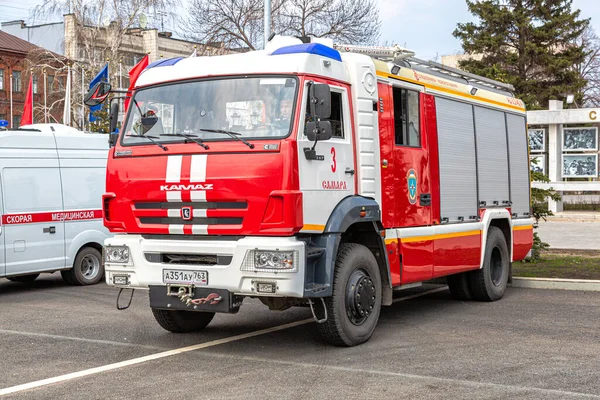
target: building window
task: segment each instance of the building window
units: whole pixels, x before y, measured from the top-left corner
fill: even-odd
[[[32,78],[32,88],[33,94],[37,94],[38,92],[38,77],[35,75],[33,75]]]
[[[12,127],[14,128],[18,128],[20,126],[21,120],[21,116],[19,115],[14,115],[13,118],[13,123]]]
[[[420,139],[419,102],[419,93],[415,91],[397,88],[393,88],[394,113],[395,129],[395,141],[396,145],[415,147],[421,146]]]
[[[12,88],[13,92],[20,92],[22,91],[21,72],[22,71],[13,71],[12,76],[13,80],[13,84]]]
[[[4,69],[0,69],[0,90],[4,90]]]

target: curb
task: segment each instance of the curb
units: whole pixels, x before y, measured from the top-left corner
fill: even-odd
[[[555,278],[536,278],[514,277],[510,286],[520,288],[549,289],[569,290],[586,291],[596,291],[600,292],[600,280],[567,279]]]

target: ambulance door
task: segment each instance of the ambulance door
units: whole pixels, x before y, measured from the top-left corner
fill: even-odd
[[[395,85],[389,86],[389,99],[390,123],[392,127],[388,145],[390,150],[384,161],[386,173],[394,182],[387,190],[391,191],[393,199],[393,221],[398,230],[402,257],[402,267],[401,282],[406,283],[431,279],[433,271],[432,204],[427,138],[425,134],[425,120],[423,116],[423,98],[422,87],[408,84],[400,86]]]
[[[65,268],[64,233],[64,223],[62,219],[63,205],[61,189],[61,182],[57,158],[50,159],[32,158],[26,160],[27,164],[16,158],[2,169],[2,178],[4,193],[3,235],[5,242],[6,275],[14,275],[56,270]]]
[[[350,115],[349,86],[330,83],[331,95],[331,116],[327,120],[331,122],[333,135],[331,139],[317,142],[309,141],[304,132],[305,119],[308,97],[308,84],[304,86],[300,118],[298,142],[300,189],[303,194],[303,211],[304,223],[303,232],[322,232],[328,219],[336,205],[344,198],[355,194],[354,172],[355,168],[352,138],[352,127]],[[316,159],[312,159],[307,156],[304,149],[310,149],[315,145]],[[314,78],[313,83],[329,83]]]
[[[5,243],[4,241],[5,235],[3,223],[0,223],[0,277],[4,276],[6,272],[5,265]],[[2,198],[2,180],[0,176],[0,215],[4,215],[4,210]]]

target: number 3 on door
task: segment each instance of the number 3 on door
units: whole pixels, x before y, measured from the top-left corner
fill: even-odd
[[[335,173],[337,168],[336,159],[336,154],[335,149],[336,148],[332,147],[330,152],[332,156],[332,160],[331,171]]]

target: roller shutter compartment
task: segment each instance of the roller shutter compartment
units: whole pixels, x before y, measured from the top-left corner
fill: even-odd
[[[506,114],[508,138],[508,145],[510,157],[510,170],[511,192],[512,209],[513,217],[520,218],[529,217],[530,207],[530,169],[528,157],[528,153],[525,117],[512,114]]]

